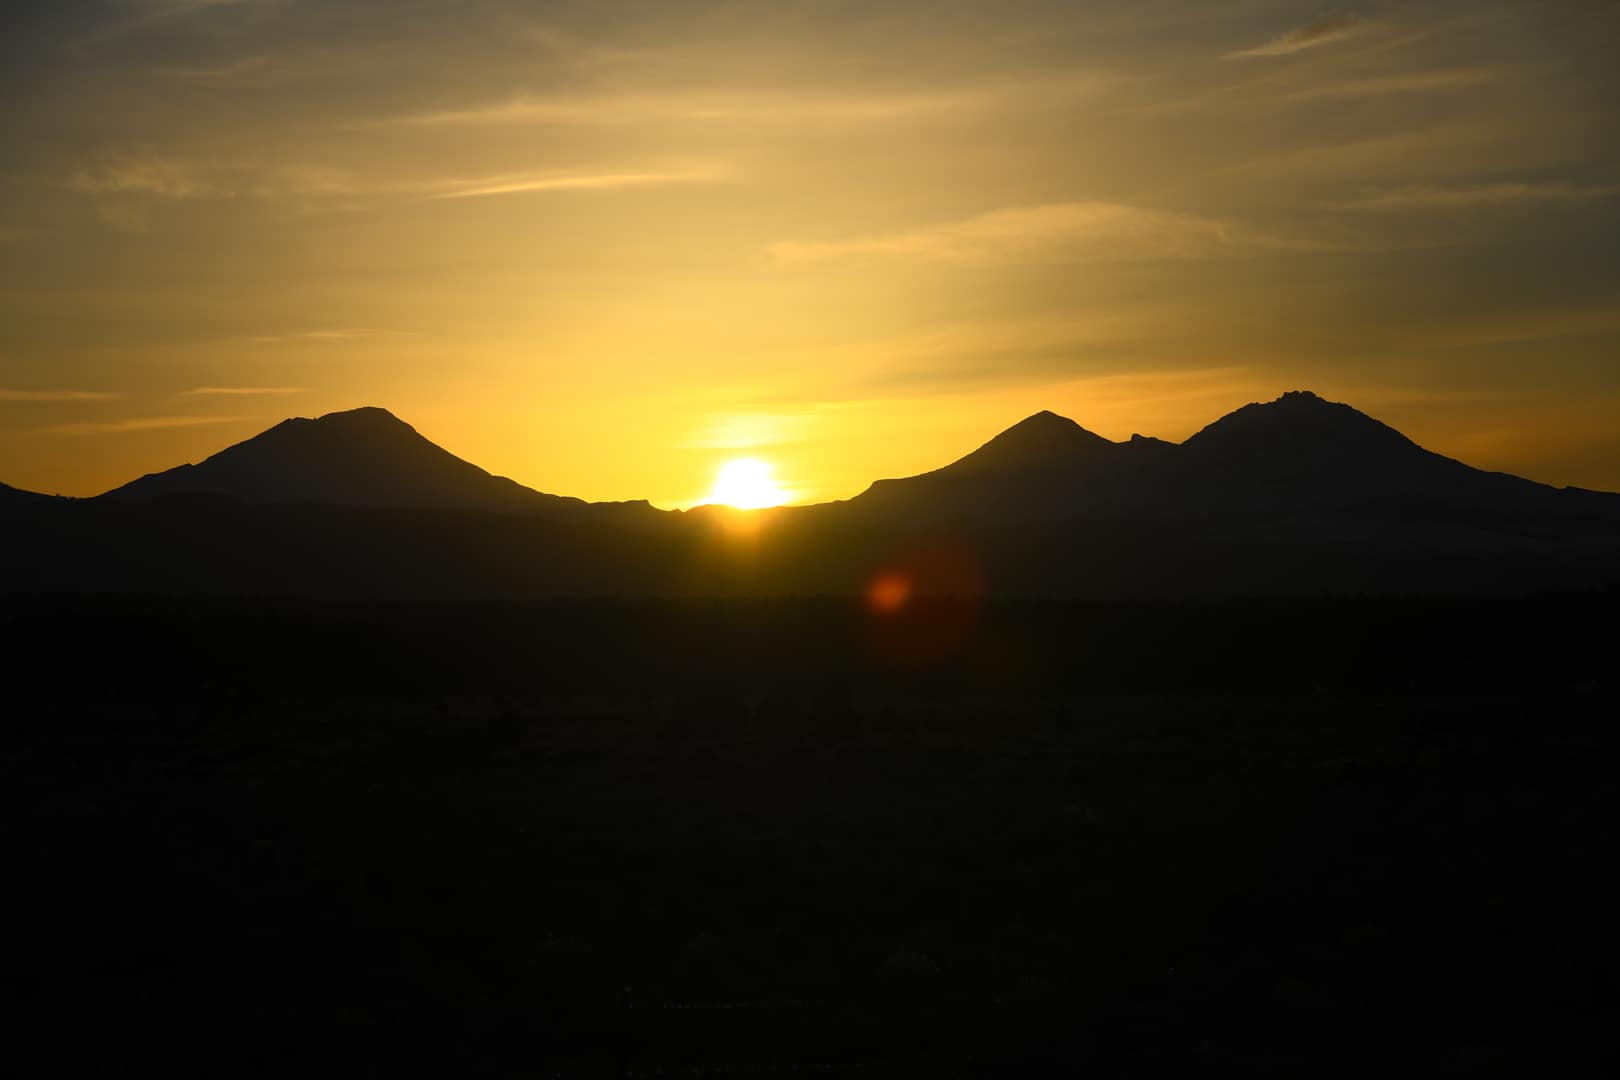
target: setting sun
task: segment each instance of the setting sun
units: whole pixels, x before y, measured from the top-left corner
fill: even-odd
[[[704,501],[708,503],[728,505],[740,509],[760,509],[779,505],[786,500],[787,494],[773,479],[773,465],[756,458],[742,458],[729,461],[720,468],[713,486]]]

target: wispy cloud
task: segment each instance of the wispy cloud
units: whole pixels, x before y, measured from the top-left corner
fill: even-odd
[[[804,92],[734,93],[724,95],[650,94],[578,98],[521,97],[473,108],[412,114],[394,121],[408,125],[472,127],[547,124],[587,126],[677,122],[722,123],[790,122],[797,124],[823,122],[843,124],[910,120],[930,114],[960,114],[987,106],[996,95],[993,91],[956,90],[942,91],[847,93]]]
[[[443,199],[459,199],[524,193],[611,190],[706,182],[721,178],[725,171],[715,166],[645,169],[554,169],[455,177],[370,175],[315,165],[283,164],[260,167],[248,161],[190,160],[157,154],[110,156],[69,176],[68,186],[93,199],[97,210],[110,225],[131,232],[149,232],[152,211],[157,204],[207,200],[254,199],[268,202]]]
[[[1263,149],[1249,156],[1240,155],[1211,171],[1218,175],[1249,177],[1260,183],[1280,184],[1284,181],[1302,186],[1312,182],[1341,183],[1345,177],[1379,178],[1411,176],[1416,163],[1456,175],[1484,167],[1497,134],[1487,123],[1443,120],[1368,136],[1331,135],[1316,143],[1304,138],[1277,149]]]
[[[171,78],[223,85],[237,84],[249,80],[253,75],[264,71],[271,66],[269,56],[255,55],[235,59],[209,66],[180,67],[164,70],[157,73]]]
[[[122,154],[108,156],[99,165],[78,171],[71,178],[71,186],[88,194],[121,194],[155,196],[173,199],[186,199],[227,196],[232,192],[223,188],[212,178],[204,175],[204,170],[193,164],[155,154]]]
[[[95,46],[108,44],[141,31],[156,24],[218,9],[247,8],[254,0],[133,0],[125,6],[134,10],[124,18],[107,20],[83,41],[83,45]]]
[[[114,393],[91,391],[61,390],[29,391],[0,388],[0,402],[28,402],[32,403],[105,401],[119,398],[124,395]]]
[[[1114,305],[1102,309],[1072,312],[1053,317],[975,319],[944,322],[916,330],[773,355],[771,363],[784,370],[829,372],[828,376],[773,392],[754,387],[727,408],[734,412],[780,411],[814,401],[825,407],[852,394],[860,397],[942,393],[1062,381],[1106,367],[1141,363],[1163,327],[1162,308],[1157,305]]]
[[[268,200],[320,197],[346,197],[361,194],[414,194],[432,181],[403,181],[392,174],[381,180],[320,164],[281,161],[270,163],[246,158],[196,157],[146,150],[136,152],[122,151],[103,154],[91,165],[79,168],[66,181],[73,190],[102,199],[126,197],[153,200],[217,200],[249,197]]]
[[[1223,59],[1246,59],[1289,55],[1345,38],[1362,30],[1366,24],[1364,20],[1348,13],[1327,13],[1303,25],[1289,30],[1258,46],[1224,54]]]
[[[1612,293],[1585,301],[1539,306],[1516,307],[1437,317],[1427,324],[1413,329],[1406,338],[1411,344],[1440,349],[1466,349],[1486,345],[1544,341],[1602,335],[1609,338],[1620,331],[1620,294]]]
[[[1252,115],[1254,107],[1314,106],[1324,101],[1353,101],[1402,95],[1440,94],[1499,83],[1514,71],[1510,65],[1474,65],[1359,77],[1327,78],[1313,68],[1286,68],[1259,78],[1246,78],[1220,87],[1202,87],[1193,92],[1140,107],[1140,115],[1223,113],[1236,109]]]
[[[103,422],[90,422],[70,423],[51,426],[42,430],[56,434],[116,434],[198,426],[235,422],[244,418],[235,416],[161,416],[128,418]]]
[[[307,388],[297,387],[225,387],[203,386],[186,391],[184,396],[281,396],[298,394],[308,392]]]
[[[492,176],[476,180],[450,182],[444,189],[427,195],[429,199],[457,199],[536,192],[606,190],[699,182],[711,178],[712,174],[700,172],[624,172],[620,173],[519,175]]]
[[[79,170],[69,178],[69,186],[90,197],[97,213],[109,226],[121,231],[137,234],[150,232],[153,203],[228,198],[236,194],[231,188],[222,184],[219,170],[154,154],[108,155],[98,165]]]
[[[1277,94],[1274,100],[1295,101],[1334,98],[1352,99],[1403,94],[1425,93],[1470,88],[1501,80],[1507,68],[1477,66],[1432,71],[1395,74],[1359,79],[1352,79],[1305,86]]]
[[[1510,182],[1447,186],[1413,185],[1379,190],[1359,198],[1334,204],[1340,209],[1364,211],[1395,211],[1420,209],[1458,209],[1540,203],[1575,203],[1599,200],[1620,194],[1620,185],[1579,185],[1556,181],[1552,182]]]
[[[338,327],[303,331],[277,335],[256,335],[245,340],[256,344],[302,342],[341,342],[404,337],[416,337],[420,335],[412,331],[357,327]]]
[[[177,17],[197,12],[209,8],[248,5],[252,0],[135,0],[133,6],[152,19]]]
[[[768,246],[769,253],[783,264],[807,264],[846,259],[908,259],[948,263],[979,264],[1058,258],[1065,261],[1197,257],[1232,248],[1238,238],[1226,223],[1108,202],[1075,202],[1031,207],[1005,208],[967,219],[898,232],[823,242],[780,242]]]

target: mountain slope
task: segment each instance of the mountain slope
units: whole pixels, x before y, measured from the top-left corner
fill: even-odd
[[[1195,505],[1228,513],[1256,509],[1292,509],[1354,505],[1372,500],[1415,499],[1457,505],[1525,506],[1557,497],[1557,489],[1508,475],[1481,471],[1424,449],[1394,429],[1344,404],[1329,402],[1308,391],[1292,391],[1269,403],[1248,405],[1203,428],[1181,445],[1198,490]]]
[[[0,503],[14,503],[31,502],[51,499],[52,497],[38,493],[22,490],[0,483]]]
[[[1008,428],[971,453],[940,469],[908,478],[880,480],[841,507],[843,516],[898,519],[913,523],[977,520],[1017,521],[1069,515],[1064,508],[1079,499],[1095,504],[1110,499],[1097,485],[1109,485],[1117,474],[1145,456],[1142,443],[1116,444],[1053,412],[1041,411]]]
[[[1087,430],[1074,421],[1047,410],[1029,417],[1001,433],[976,450],[936,472],[953,476],[1004,474],[1022,471],[1047,471],[1072,469],[1097,460],[1114,449],[1115,444]]]
[[[1620,514],[1620,499],[1561,490],[1504,474],[1484,472],[1421,448],[1396,430],[1344,404],[1328,402],[1308,391],[1291,391],[1273,402],[1250,404],[1214,422],[1179,445],[1140,436],[1115,444],[1049,412],[1028,418],[953,465],[916,477],[878,482],[848,504],[850,513],[868,518],[902,514],[914,521],[1007,523],[1065,519],[1171,521],[1199,519],[1273,519],[1278,515],[1360,515],[1373,508],[1426,506],[1430,511],[1529,514]]]
[[[303,502],[365,507],[406,507],[549,515],[587,506],[582,500],[544,494],[490,473],[443,450],[383,408],[362,408],[311,419],[289,419],[253,438],[222,451],[199,463],[148,475],[101,496],[110,500],[141,500],[173,495],[222,495],[254,503]]]

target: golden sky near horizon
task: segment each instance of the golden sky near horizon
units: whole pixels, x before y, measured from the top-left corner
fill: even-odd
[[[1140,432],[1178,440],[1233,408],[1301,387],[1356,405],[1440,453],[1549,482],[1620,490],[1620,3],[1604,0],[1304,4],[1277,0],[1139,0],[1133,3],[527,2],[508,0],[80,0],[5,7],[0,30],[0,482],[83,496],[213,452],[289,417],[381,404],[460,457],[549,493],[683,505],[701,497],[727,459],[760,458],[798,502],[850,496],[873,480],[942,466],[1031,412],[1050,408],[1116,440]]]

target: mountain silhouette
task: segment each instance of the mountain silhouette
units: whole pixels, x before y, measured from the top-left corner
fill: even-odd
[[[370,408],[288,421],[201,462],[150,475],[93,500],[57,499],[0,490],[0,590],[508,599],[546,597],[859,596],[879,574],[909,574],[921,593],[1054,597],[1249,595],[1450,591],[1488,593],[1620,582],[1620,495],[1549,486],[1474,468],[1432,452],[1352,407],[1298,391],[1230,413],[1179,444],[1141,436],[1114,443],[1053,412],[1037,412],[942,469],[877,483],[848,501],[765,511],[741,547],[729,512],[665,513],[642,503],[593,504],[534,491],[449,454],[385,410]]]
[[[1210,424],[1179,445],[1138,435],[1120,444],[1096,436],[1070,420],[1045,412],[1029,417],[954,464],[913,478],[879,481],[847,504],[848,512],[866,519],[902,513],[914,521],[1167,520],[1252,518],[1424,507],[1434,510],[1546,514],[1620,512],[1620,501],[1473,468],[1422,448],[1396,430],[1344,404],[1327,401],[1308,391],[1292,391],[1271,402],[1250,404]]]
[[[1087,430],[1074,421],[1049,411],[1041,411],[1012,426],[978,449],[939,471],[953,476],[994,475],[1023,471],[1066,470],[1101,458],[1112,450],[1116,444]]]
[[[385,409],[369,407],[323,415],[317,419],[291,418],[249,440],[230,447],[199,463],[148,475],[100,496],[110,501],[145,500],[178,495],[221,495],[252,503],[317,503],[359,507],[400,507],[465,510],[521,515],[551,515],[585,509],[584,500],[541,493],[503,477],[495,476],[435,445]]]
[[[1116,475],[1127,460],[1143,456],[1140,445],[1114,443],[1051,411],[1041,411],[1017,423],[967,455],[939,469],[913,477],[879,481],[844,506],[846,512],[865,518],[901,518],[914,523],[960,520],[1016,520],[1072,517],[1081,503],[1096,504],[1101,495],[1096,481]]]
[[[52,499],[51,496],[19,489],[0,483],[0,502],[27,502]]]
[[[1272,402],[1245,406],[1196,433],[1181,445],[1208,506],[1226,511],[1354,505],[1372,500],[1426,500],[1446,505],[1521,508],[1541,502],[1549,509],[1556,507],[1559,490],[1506,474],[1481,471],[1422,448],[1396,430],[1344,404],[1325,401],[1309,391],[1293,391]]]

